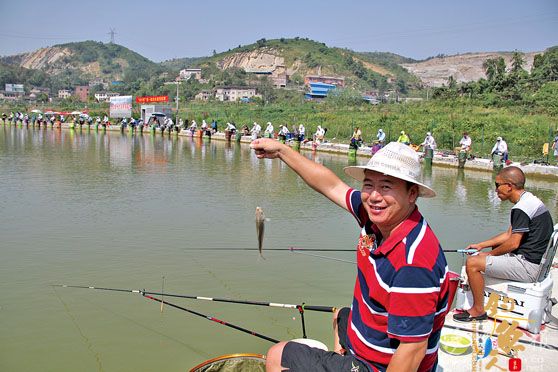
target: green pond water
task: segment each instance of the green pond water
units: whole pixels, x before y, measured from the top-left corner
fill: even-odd
[[[161,291],[164,276],[164,292],[294,304],[341,306],[350,304],[355,275],[353,264],[288,252],[265,251],[265,248],[353,248],[360,230],[351,216],[308,188],[288,167],[276,160],[258,160],[248,146],[221,142],[194,142],[189,138],[170,138],[159,135],[130,136],[112,133],[25,129],[1,126],[0,139],[0,371],[184,371],[202,361],[223,354],[243,352],[265,353],[271,343],[167,306],[162,311],[159,304],[136,294],[51,287],[52,283]],[[493,174],[437,167],[423,172],[425,182],[432,185],[439,195],[433,199],[419,200],[419,207],[446,249],[463,248],[469,243],[485,239],[507,228],[511,204],[498,201],[493,187]],[[301,338],[300,316],[295,310],[166,298],[179,305],[278,339]],[[332,345],[330,314],[306,312],[305,318],[308,336]],[[529,179],[527,187],[545,202],[556,222],[558,207],[556,182]],[[214,248],[257,248],[254,214],[255,207],[261,205],[270,221],[266,222],[264,260],[254,251],[222,251]],[[342,168],[348,165],[347,157],[304,153],[333,170],[354,187],[360,186],[343,175]],[[318,253],[319,255],[353,261],[353,252]],[[458,271],[462,261],[461,254],[447,253],[451,268]]]

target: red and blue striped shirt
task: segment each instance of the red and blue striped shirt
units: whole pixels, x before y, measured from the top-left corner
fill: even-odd
[[[438,346],[441,331],[448,308],[449,283],[447,262],[439,242],[424,218],[417,209],[383,241],[380,231],[370,220],[362,205],[361,194],[359,190],[349,189],[346,198],[347,207],[357,220],[362,229],[357,248],[357,264],[358,270],[348,328],[349,351],[370,365],[372,370],[385,371],[400,342],[419,342],[428,339],[426,354],[417,371],[436,371]]]

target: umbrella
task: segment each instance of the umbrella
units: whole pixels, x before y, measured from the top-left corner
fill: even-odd
[[[35,109],[30,111],[33,113],[42,113],[42,111],[37,109]]]
[[[155,112],[151,113],[151,116],[160,117],[165,117],[166,115],[166,114],[159,112]]]
[[[74,111],[70,113],[72,114],[70,115],[79,115],[83,113],[79,111]]]
[[[57,113],[52,111],[48,111],[44,113],[46,114],[44,115],[53,115]]]

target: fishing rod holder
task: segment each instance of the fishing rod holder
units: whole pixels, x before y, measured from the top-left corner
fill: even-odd
[[[301,318],[302,328],[303,334],[303,338],[307,338],[305,326],[304,313],[304,309],[305,303],[300,304],[302,305],[297,305],[297,308],[300,314]]]

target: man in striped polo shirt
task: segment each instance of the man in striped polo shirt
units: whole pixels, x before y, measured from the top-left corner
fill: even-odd
[[[438,240],[418,210],[416,203],[418,197],[434,197],[434,191],[419,181],[420,165],[418,156],[414,150],[400,143],[390,143],[376,153],[366,165],[344,168],[348,175],[362,182],[361,191],[352,189],[328,169],[304,157],[276,141],[262,139],[251,143],[259,158],[279,158],[300,175],[307,184],[354,215],[361,229],[357,249],[357,275],[352,306],[341,310],[335,317],[335,351],[328,352],[293,342],[279,342],[268,351],[266,367],[268,371],[384,371],[388,368],[399,371],[436,371],[439,336],[448,307],[449,284],[447,264]]]
[[[511,224],[506,231],[482,242],[469,245],[469,249],[477,249],[480,253],[469,257],[466,262],[466,271],[470,288],[473,295],[473,307],[461,313],[453,315],[454,320],[462,322],[470,322],[474,320],[484,320],[488,318],[484,308],[484,274],[491,277],[522,282],[535,282],[540,263],[545,252],[553,231],[553,223],[550,213],[540,199],[524,189],[525,176],[521,168],[510,166],[501,170],[495,178],[495,187],[498,197],[503,201],[508,200],[514,204],[511,211]],[[489,247],[493,249],[488,252],[481,252],[481,250]]]

